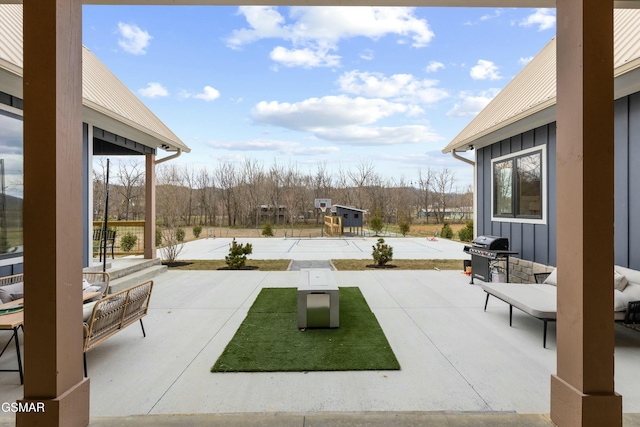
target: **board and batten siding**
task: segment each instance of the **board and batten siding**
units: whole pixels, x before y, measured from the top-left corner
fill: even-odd
[[[615,252],[615,264],[635,269],[640,269],[640,93],[636,93],[619,99],[615,103],[615,135],[614,139],[615,155],[615,179],[614,194],[615,206],[614,210],[615,226],[614,236]]]
[[[555,186],[556,170],[555,165],[556,139],[556,128],[555,122],[512,137],[492,145],[479,149],[477,155],[477,197],[478,215],[477,234],[501,236],[509,239],[510,249],[518,252],[517,258],[547,265],[555,265],[556,261],[555,241],[556,237],[555,204],[556,197]],[[491,213],[492,207],[491,191],[492,193],[491,164],[492,159],[511,154],[515,155],[520,151],[531,148],[546,146],[546,156],[542,173],[546,175],[545,183],[547,194],[545,212],[546,224],[538,224],[492,221]]]
[[[504,140],[477,150],[477,200],[478,212],[477,235],[494,235],[508,237],[511,249],[519,253],[516,257],[533,262],[552,266],[556,266],[556,163],[555,159],[556,147],[556,123],[554,122]],[[615,100],[615,166],[614,207],[615,221],[614,239],[615,245],[615,264],[634,269],[640,269],[640,165],[640,103],[640,92]],[[516,155],[518,151],[546,144],[546,165],[542,165],[546,179],[547,202],[546,209],[546,224],[534,224],[492,221],[491,212],[491,159],[510,154]],[[593,232],[598,234],[598,225],[594,223]]]

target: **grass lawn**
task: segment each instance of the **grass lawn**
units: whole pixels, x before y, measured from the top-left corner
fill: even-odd
[[[388,263],[397,266],[392,270],[432,270],[435,268],[442,270],[458,270],[463,271],[463,260],[448,260],[430,259],[428,260],[393,260]],[[339,260],[331,260],[336,269],[341,271],[344,270],[350,271],[357,270],[374,270],[365,266],[374,264],[373,260],[360,260],[343,259]]]
[[[400,366],[378,322],[358,288],[354,287],[341,287],[340,292],[340,327],[331,329],[307,329],[301,332],[297,327],[297,292],[295,288],[266,288],[262,290],[236,333],[212,368],[211,372],[244,372],[325,371],[368,370],[399,370]]]
[[[435,268],[443,270],[463,270],[463,260],[394,260],[389,263],[397,266],[394,270],[431,270]],[[169,270],[216,270],[227,266],[224,260],[185,260],[169,266]],[[253,267],[257,267],[262,271],[286,271],[291,260],[259,260],[249,259],[246,266]],[[373,270],[366,267],[368,265],[373,264],[373,259],[363,260],[331,260],[337,270],[345,271],[354,270]]]
[[[225,260],[185,260],[183,261],[179,261],[174,265],[169,265],[169,270],[218,270],[216,269],[227,267]],[[264,271],[286,271],[291,260],[279,259],[281,260],[260,260],[248,259],[246,263],[247,267],[258,267],[259,270]]]

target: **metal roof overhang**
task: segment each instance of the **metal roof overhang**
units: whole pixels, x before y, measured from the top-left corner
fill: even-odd
[[[185,146],[181,147],[176,147],[176,143],[166,137],[141,126],[133,121],[119,115],[83,97],[83,122],[99,128],[104,129],[119,136],[154,149],[161,148],[166,151],[174,152],[180,150],[190,152],[189,148]],[[5,60],[0,57],[0,91],[19,98],[23,98],[22,73],[22,69]]]
[[[545,102],[509,119],[457,143],[452,146],[447,146],[442,152],[447,153],[452,151],[459,152],[464,152],[470,149],[476,149],[484,147],[536,128],[556,121],[556,96]],[[614,99],[618,99],[640,91],[640,57],[616,69],[614,84]]]
[[[162,136],[140,126],[133,122],[123,117],[114,114],[108,110],[90,101],[83,99],[83,121],[88,124],[108,131],[151,148],[161,148],[167,151],[176,151],[179,149],[173,146],[175,143]],[[23,98],[22,75],[15,70],[13,65],[4,60],[0,59],[0,91],[19,98]]]

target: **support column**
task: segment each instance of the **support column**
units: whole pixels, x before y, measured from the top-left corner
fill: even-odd
[[[155,154],[146,154],[145,157],[146,164],[145,195],[145,217],[144,258],[147,259],[156,259],[156,254],[155,230],[156,226],[156,197],[155,158],[156,158]]]
[[[622,399],[614,390],[613,254],[614,248],[613,232],[614,212],[613,194],[614,182],[613,25],[613,0],[557,0],[557,242],[558,264],[557,374],[551,377],[551,420],[559,426],[622,426]]]
[[[25,362],[24,402],[44,402],[44,412],[25,412],[17,414],[17,426],[86,426],[89,421],[89,380],[83,378],[82,277],[82,108],[81,27],[82,9],[80,0],[50,0],[45,2],[25,1],[23,6],[24,22],[24,250],[25,296],[24,358]]]

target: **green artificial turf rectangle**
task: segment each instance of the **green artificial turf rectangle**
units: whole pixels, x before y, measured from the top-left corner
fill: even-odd
[[[302,331],[297,328],[297,290],[293,288],[266,288],[261,291],[236,333],[212,368],[210,372],[249,372],[322,371],[373,370],[399,370],[400,366],[375,316],[371,311],[359,288],[355,287],[344,287],[339,289],[340,299],[340,327],[331,329],[307,329]]]

